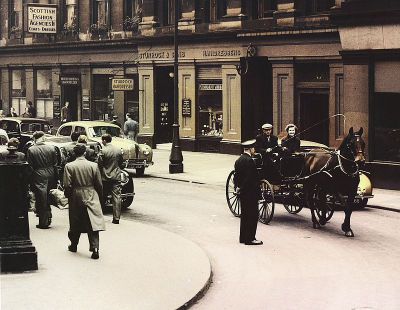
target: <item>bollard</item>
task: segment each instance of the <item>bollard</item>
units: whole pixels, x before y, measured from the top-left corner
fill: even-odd
[[[30,166],[25,162],[12,162],[10,163],[0,162],[0,252],[1,272],[16,272],[34,270],[38,270],[37,257],[37,252],[30,239],[28,212],[29,205],[28,188],[30,172]]]

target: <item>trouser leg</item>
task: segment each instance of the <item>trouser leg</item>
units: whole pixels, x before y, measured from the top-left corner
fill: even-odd
[[[99,249],[99,231],[91,231],[91,230],[87,232],[88,236],[90,248],[89,250],[92,251],[96,248]]]
[[[79,232],[75,232],[69,231],[68,233],[68,237],[70,240],[72,245],[78,245],[81,233]]]
[[[118,183],[113,183],[112,186],[111,190],[113,209],[113,219],[118,220],[120,219],[121,211],[121,185]]]

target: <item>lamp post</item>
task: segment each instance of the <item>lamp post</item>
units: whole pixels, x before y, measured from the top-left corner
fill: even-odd
[[[180,0],[175,0],[175,6],[174,29],[174,123],[172,126],[173,139],[172,140],[172,146],[169,161],[170,159],[169,170],[170,174],[183,172],[183,159],[182,152],[180,147],[179,134],[178,111],[179,96],[178,79],[179,81],[178,68],[178,16],[180,11],[179,6]]]

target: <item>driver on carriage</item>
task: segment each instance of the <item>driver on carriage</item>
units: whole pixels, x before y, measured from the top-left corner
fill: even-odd
[[[274,150],[273,149],[278,147],[278,138],[272,134],[273,127],[271,124],[267,123],[262,125],[261,130],[262,128],[262,133],[256,136],[256,152],[263,154],[268,153],[269,153]]]

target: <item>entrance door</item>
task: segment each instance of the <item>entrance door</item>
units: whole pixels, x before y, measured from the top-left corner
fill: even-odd
[[[61,105],[61,109],[65,104],[67,102],[69,102],[69,116],[71,121],[79,120],[78,119],[78,90],[79,90],[78,86],[74,85],[63,85],[62,89],[63,101]]]
[[[172,128],[174,112],[174,80],[168,75],[173,71],[173,67],[161,67],[156,69],[156,89],[155,112],[155,139],[156,143],[168,143],[172,141]]]
[[[329,93],[300,93],[300,129],[302,132],[301,139],[308,140],[328,145],[329,143]]]

